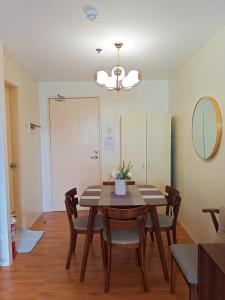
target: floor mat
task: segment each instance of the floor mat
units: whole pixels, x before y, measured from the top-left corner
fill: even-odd
[[[35,231],[24,229],[18,229],[17,228],[15,237],[16,243],[16,249],[17,253],[30,253],[39,241],[43,235],[44,233],[44,231]]]

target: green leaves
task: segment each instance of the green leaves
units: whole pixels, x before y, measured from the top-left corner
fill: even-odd
[[[124,160],[123,159],[122,165],[118,167],[118,168],[114,174],[112,175],[116,174],[116,179],[127,179],[127,180],[131,179],[132,175],[130,172],[130,171],[132,167],[132,165],[130,161],[129,162],[127,166],[126,165]]]

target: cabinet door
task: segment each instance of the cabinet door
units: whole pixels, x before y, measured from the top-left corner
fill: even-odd
[[[133,166],[131,170],[132,175],[132,179],[136,181],[137,184],[146,184],[146,114],[126,114],[121,116],[121,162],[124,160],[127,164],[130,160]]]
[[[171,177],[171,116],[167,114],[148,114],[147,117],[147,184],[152,184],[158,187],[161,191],[165,191],[165,185],[170,185]]]

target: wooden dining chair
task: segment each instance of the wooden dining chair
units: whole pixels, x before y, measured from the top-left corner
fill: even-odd
[[[168,245],[171,245],[170,231],[171,233],[172,231],[173,243],[177,243],[177,236],[176,232],[177,222],[178,215],[181,201],[181,199],[179,191],[175,189],[176,188],[170,186],[166,186],[165,190],[166,194],[165,196],[167,200],[167,203],[166,210],[165,214],[159,213],[158,212],[158,217],[160,229],[160,231],[165,231],[167,235]],[[153,227],[150,213],[148,213],[148,215],[146,225],[146,229],[151,235],[151,240],[154,241],[154,229]]]
[[[175,293],[176,279],[176,271],[178,267],[189,288],[189,300],[198,300],[198,244],[174,244],[170,246],[171,258],[171,276],[170,289],[171,293]],[[216,215],[219,213],[219,209],[203,209],[202,211],[205,213],[210,213],[215,229],[217,233],[216,238],[219,233],[218,232],[219,226]],[[223,234],[223,242],[225,241],[225,237]]]
[[[72,253],[75,253],[75,249],[77,237],[78,234],[87,234],[88,216],[80,216],[79,218],[77,211],[78,200],[77,195],[77,188],[73,188],[71,189],[65,193],[65,204],[69,223],[70,227],[70,236],[69,249],[66,264],[66,269],[70,269],[70,265]],[[95,221],[93,233],[96,234],[96,233],[100,235],[101,246],[103,259],[103,264],[105,268],[105,252],[103,248],[104,247],[103,238],[103,216],[101,215],[97,215],[96,213],[95,220]]]
[[[115,185],[115,181],[103,181],[103,183],[101,184],[106,185]],[[126,180],[126,185],[135,185],[135,181],[131,180]]]
[[[106,252],[106,271],[105,292],[109,292],[109,287],[111,268],[111,258],[112,248],[117,248],[138,249],[139,254],[139,258],[144,289],[147,293],[148,289],[148,285],[145,270],[145,260],[144,253],[146,237],[145,230],[145,226],[147,215],[146,208],[143,206],[135,208],[123,209],[108,207],[103,208],[104,218],[104,240]]]

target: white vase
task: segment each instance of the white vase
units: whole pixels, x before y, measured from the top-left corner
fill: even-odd
[[[126,195],[126,181],[122,179],[115,179],[115,194],[119,196]]]

